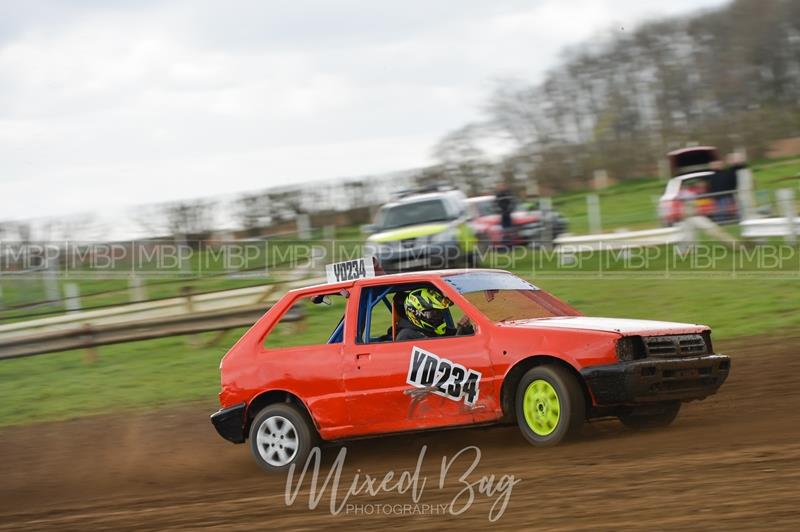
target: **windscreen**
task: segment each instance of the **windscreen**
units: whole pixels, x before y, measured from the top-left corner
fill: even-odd
[[[490,272],[471,272],[446,277],[445,280],[453,286],[486,317],[496,322],[533,319],[561,316],[579,316],[579,312],[557,298],[527,282],[511,274]]]
[[[443,221],[447,221],[449,217],[445,207],[444,202],[440,199],[428,200],[401,204],[382,210],[379,219],[379,225],[382,230],[386,230],[405,226]]]

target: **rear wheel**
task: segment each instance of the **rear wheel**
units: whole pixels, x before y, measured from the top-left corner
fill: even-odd
[[[282,403],[276,403],[266,407],[258,413],[251,424],[249,436],[251,450],[256,461],[262,468],[270,472],[280,472],[288,470],[291,464],[303,465],[316,440],[316,434],[307,417],[301,410],[292,404]]]
[[[585,419],[585,401],[580,384],[574,376],[565,369],[554,365],[536,366],[523,375],[517,388],[515,406],[518,425],[523,435],[530,444],[541,447],[553,446],[578,433]]]
[[[629,412],[619,416],[620,421],[627,427],[635,429],[648,429],[669,426],[676,418],[681,408],[681,404],[678,400],[673,402],[662,403],[632,408]]]

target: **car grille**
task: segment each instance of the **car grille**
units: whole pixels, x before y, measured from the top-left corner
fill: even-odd
[[[647,357],[661,358],[684,357],[701,355],[711,353],[710,338],[706,338],[707,334],[687,334],[683,335],[677,335],[655,336],[643,337]]]

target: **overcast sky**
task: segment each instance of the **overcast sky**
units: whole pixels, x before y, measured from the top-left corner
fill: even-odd
[[[480,116],[480,107],[497,79],[518,78],[534,81],[557,62],[562,48],[605,33],[628,30],[644,19],[723,4],[722,0],[471,0],[209,1],[0,0],[0,220],[113,210],[132,205],[189,197],[219,195],[300,181],[384,172],[429,164],[432,145],[445,133]]]

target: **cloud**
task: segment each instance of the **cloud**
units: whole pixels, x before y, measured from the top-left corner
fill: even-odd
[[[446,132],[476,118],[493,80],[511,77],[535,80],[557,61],[560,50],[591,37],[631,27],[648,15],[679,13],[700,6],[720,5],[720,0],[657,2],[625,0],[456,1],[386,3],[350,0],[309,2],[180,0],[163,2],[41,1],[0,3],[0,196],[4,201],[0,218],[26,218],[34,214],[51,215],[260,188],[297,181],[384,172],[428,164],[432,145]]]

